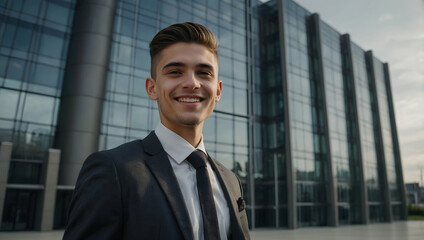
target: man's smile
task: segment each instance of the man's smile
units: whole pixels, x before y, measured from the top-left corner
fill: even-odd
[[[178,98],[176,99],[180,102],[200,102],[200,99],[198,98]]]
[[[184,103],[194,103],[203,101],[203,98],[198,96],[182,96],[174,98],[176,101]]]

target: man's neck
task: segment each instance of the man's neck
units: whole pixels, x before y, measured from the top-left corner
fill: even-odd
[[[202,137],[202,133],[203,123],[193,126],[186,126],[182,127],[180,126],[176,127],[172,125],[164,123],[163,121],[160,122],[167,128],[180,136],[184,139],[194,147],[197,147],[200,142]]]

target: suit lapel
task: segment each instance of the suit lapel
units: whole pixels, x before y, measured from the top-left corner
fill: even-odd
[[[172,209],[181,230],[184,236],[184,238],[189,240],[194,239],[190,218],[179,186],[166,152],[164,151],[160,142],[153,131],[143,140],[144,151],[151,155],[144,161],[156,179],[164,193]]]
[[[241,229],[241,224],[237,213],[238,211],[237,198],[240,197],[239,190],[240,186],[234,184],[234,179],[231,179],[229,175],[225,172],[221,165],[217,164],[214,159],[213,159],[208,155],[209,161],[212,167],[216,174],[222,188],[225,196],[227,200],[228,206],[230,210],[230,221],[231,225],[230,227],[231,231],[232,239],[244,239],[244,235]]]

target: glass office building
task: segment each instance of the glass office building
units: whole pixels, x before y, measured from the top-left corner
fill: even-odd
[[[349,40],[349,34],[341,34],[320,19],[318,14],[309,12],[291,0],[275,0],[264,2],[249,0],[108,0],[103,1],[51,0],[6,0],[0,2],[0,201],[1,231],[61,229],[66,225],[66,212],[78,173],[86,156],[94,151],[112,148],[125,142],[145,137],[159,122],[156,103],[149,99],[144,89],[145,79],[150,76],[149,42],[157,31],[173,23],[191,21],[204,24],[219,38],[219,77],[223,82],[223,96],[204,128],[205,145],[209,153],[238,175],[243,185],[249,220],[250,228],[295,228],[307,226],[332,226],[406,220],[405,194],[388,65]]]

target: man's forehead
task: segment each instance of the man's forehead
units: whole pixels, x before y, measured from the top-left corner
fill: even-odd
[[[194,43],[187,43],[181,42],[183,43],[177,43],[169,46],[163,49],[157,56],[157,62],[161,65],[166,65],[172,62],[179,63],[186,65],[209,65],[213,66],[213,65],[217,64],[217,56],[206,47],[200,44]]]

